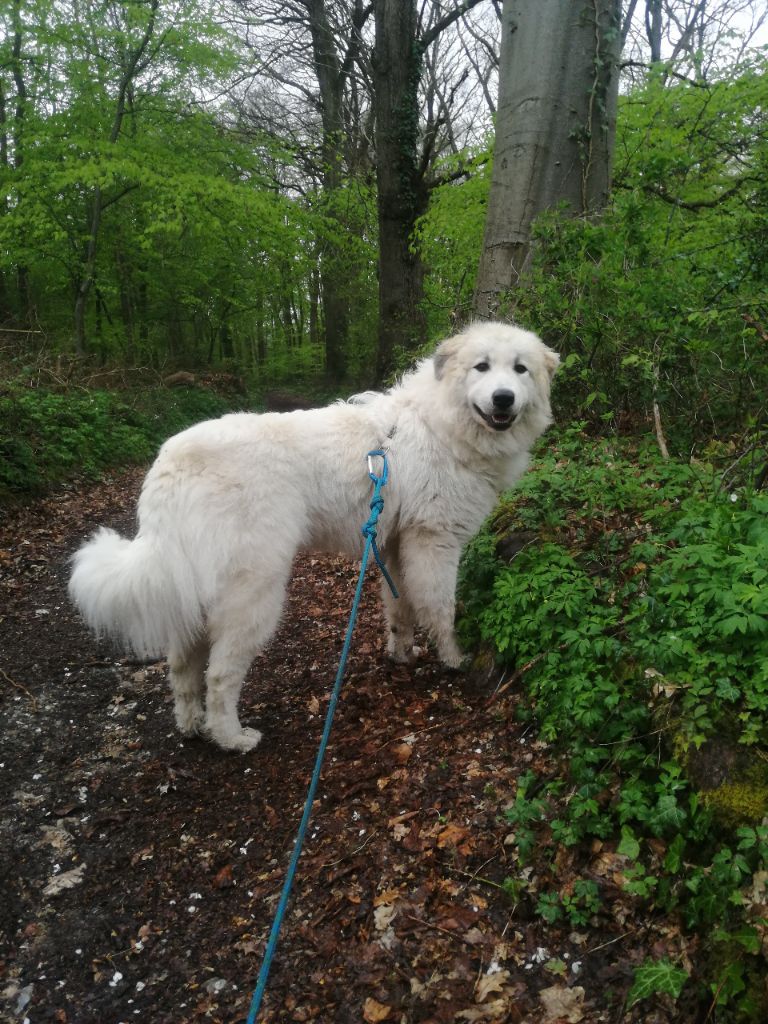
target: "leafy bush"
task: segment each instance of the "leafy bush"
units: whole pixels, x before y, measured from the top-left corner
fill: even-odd
[[[227,403],[204,389],[186,389],[175,391],[157,388],[134,393],[78,390],[60,393],[8,384],[0,396],[0,500],[39,491],[59,480],[75,474],[93,478],[106,468],[149,460],[165,438],[196,421],[226,412]]]
[[[689,928],[719,929],[723,935],[738,934],[750,921],[748,893],[768,864],[768,827],[760,822],[768,810],[768,773],[761,758],[745,757],[749,769],[708,790],[693,780],[692,759],[706,754],[713,740],[738,750],[765,750],[768,733],[768,496],[743,488],[728,494],[710,469],[662,461],[650,447],[587,439],[568,432],[557,446],[552,445],[467,550],[461,571],[462,634],[467,641],[486,644],[524,682],[527,692],[519,713],[536,717],[541,737],[565,751],[560,778],[539,780],[530,772],[521,777],[515,802],[507,809],[521,865],[533,859],[541,840],[571,848],[591,838],[612,844],[621,860],[625,896],[680,915]],[[537,911],[548,920],[586,921],[599,905],[597,893],[574,889],[540,894]],[[731,990],[733,1007],[746,1007],[751,986],[739,975],[728,975],[717,998]],[[525,540],[506,561],[498,555],[520,529]],[[657,975],[650,969],[638,978],[637,991]]]

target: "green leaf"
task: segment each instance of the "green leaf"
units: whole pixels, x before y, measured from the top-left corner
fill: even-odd
[[[638,858],[640,851],[640,843],[635,837],[631,829],[625,826],[621,831],[622,837],[617,850],[617,854],[625,856],[634,861]]]
[[[761,940],[759,935],[755,928],[745,924],[740,928],[735,931],[730,932],[723,930],[718,930],[714,936],[717,941],[728,942],[730,941],[735,942],[742,946],[748,953],[755,954],[759,952],[761,947]]]
[[[660,961],[648,961],[640,967],[636,969],[633,983],[627,998],[628,1007],[632,1006],[637,1002],[658,993],[668,994],[677,999],[688,977],[688,973],[684,970],[675,966],[669,960],[665,959]]]
[[[682,863],[682,852],[685,845],[685,841],[682,835],[678,834],[671,843],[664,860],[664,866],[666,870],[673,874],[678,872]]]

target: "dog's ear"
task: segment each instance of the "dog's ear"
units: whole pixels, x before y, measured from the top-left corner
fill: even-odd
[[[561,359],[558,353],[546,346],[544,346],[544,356],[543,354],[544,365],[551,381],[560,364]]]
[[[443,341],[437,348],[433,356],[433,363],[436,380],[441,380],[444,375],[446,363],[455,353],[459,345],[460,339],[459,335]]]

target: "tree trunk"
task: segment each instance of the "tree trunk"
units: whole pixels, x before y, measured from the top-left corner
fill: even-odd
[[[319,324],[318,320],[320,289],[319,275],[315,267],[310,270],[309,293],[309,338],[311,346],[317,346],[319,343]]]
[[[398,351],[412,351],[423,340],[424,324],[420,306],[423,293],[423,272],[419,258],[410,245],[413,228],[426,206],[426,191],[418,171],[417,151],[418,129],[418,88],[422,67],[422,44],[417,40],[416,0],[378,0],[375,6],[375,26],[376,36],[373,64],[377,167],[379,238],[379,330],[376,372],[378,380],[392,371]]]
[[[77,355],[84,355],[86,347],[86,333],[85,326],[87,301],[95,279],[96,261],[101,220],[104,209],[134,187],[130,186],[111,199],[105,201],[101,188],[97,185],[94,189],[88,220],[87,240],[84,246],[83,265],[74,308],[75,336]],[[130,86],[134,77],[141,69],[141,64],[155,30],[155,19],[160,0],[150,0],[148,22],[139,44],[128,56],[118,85],[115,111],[109,137],[110,144],[116,144],[122,128]]]
[[[650,49],[650,63],[657,63],[661,61],[662,25],[662,0],[646,0],[645,22],[646,28],[646,34]]]
[[[139,328],[139,338],[145,350],[149,339],[149,303],[148,286],[146,280],[142,278],[139,283],[138,288]],[[147,272],[142,267],[142,273]]]
[[[336,51],[333,32],[328,19],[325,0],[308,0],[307,7],[313,50],[313,60],[318,80],[321,104],[322,127],[323,187],[327,216],[338,221],[337,194],[343,182],[343,154],[344,126],[343,103],[346,74],[342,69]],[[326,244],[320,259],[325,333],[326,371],[333,380],[341,380],[345,376],[347,361],[348,317],[348,301],[345,294],[345,283],[348,271],[334,244]],[[339,221],[341,234],[344,226]]]
[[[475,314],[485,318],[497,315],[506,295],[516,286],[528,263],[532,220],[540,213],[564,202],[574,215],[588,215],[604,207],[609,193],[618,88],[618,62],[620,51],[620,0],[540,0],[535,5],[525,0],[505,0],[502,21],[499,97],[494,163],[484,239],[475,296]]]
[[[267,355],[267,335],[265,323],[265,315],[263,299],[260,293],[257,298],[257,304],[255,312],[256,320],[257,355],[260,366],[266,361]]]
[[[5,90],[2,80],[0,80],[0,167],[6,172],[9,164],[8,153],[7,112]],[[4,323],[11,318],[11,312],[5,276],[4,272],[0,271],[0,322]],[[8,199],[5,195],[0,198],[0,217],[8,214]]]
[[[87,302],[95,277],[95,268],[97,247],[102,211],[102,192],[100,186],[95,186],[92,204],[88,220],[87,240],[83,260],[83,269],[77,291],[74,309],[75,341],[77,356],[84,356],[86,348],[86,316]]]
[[[125,358],[129,364],[133,364],[135,360],[135,333],[131,266],[121,246],[118,246],[115,256],[119,282],[119,289],[120,307],[125,343]]]
[[[14,169],[18,172],[22,167],[24,160],[24,130],[28,94],[22,69],[23,65],[22,54],[22,33],[23,25],[21,7],[21,0],[13,0],[11,16],[13,28],[13,38],[10,64],[16,92],[13,133]],[[32,322],[32,313],[28,268],[22,263],[18,263],[16,272],[19,314],[24,322]]]

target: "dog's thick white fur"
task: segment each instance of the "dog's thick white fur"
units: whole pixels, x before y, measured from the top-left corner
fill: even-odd
[[[116,636],[138,654],[168,656],[177,725],[183,734],[204,733],[224,748],[245,751],[259,743],[260,732],[240,725],[237,709],[243,679],[252,661],[277,628],[294,556],[302,548],[333,550],[360,557],[371,492],[366,453],[387,446],[390,472],[377,534],[382,554],[401,594],[398,601],[383,587],[391,657],[404,663],[412,657],[414,624],[426,628],[446,666],[458,667],[463,659],[454,635],[454,596],[460,551],[492,509],[500,491],[510,486],[526,468],[530,446],[551,422],[549,389],[560,358],[533,334],[501,323],[476,323],[443,343],[390,391],[320,409],[277,414],[233,414],[194,426],[165,442],[145,480],[138,507],[139,534],[131,541],[103,528],[75,554],[69,593],[90,626],[99,633]]]

